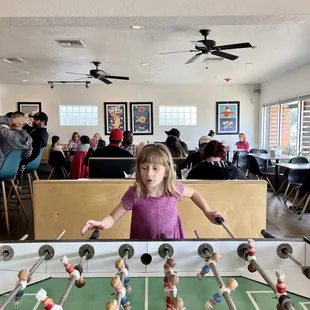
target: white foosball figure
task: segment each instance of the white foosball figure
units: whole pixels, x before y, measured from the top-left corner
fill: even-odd
[[[197,274],[197,278],[200,280],[204,278],[202,277],[206,276],[204,275],[210,272],[210,265],[211,263],[216,264],[221,258],[221,254],[217,252],[213,252],[215,253],[212,253],[211,257],[210,257],[205,260],[206,264],[203,266],[201,272]]]
[[[122,272],[124,275],[124,285],[126,289],[127,294],[131,294],[132,292],[132,287],[131,287],[129,274],[128,267],[125,263],[123,259],[119,259],[115,262],[115,266],[118,271],[119,272],[116,274],[120,276]]]
[[[126,289],[123,285],[121,281],[119,276],[115,276],[117,277],[113,277],[111,281],[111,286],[114,290],[115,296],[119,293],[121,294],[121,300],[120,302],[124,310],[128,310],[131,308],[130,303],[126,295]]]
[[[44,309],[49,310],[63,310],[63,307],[55,304],[55,303],[52,299],[47,296],[47,292],[43,289],[41,289],[37,292],[36,297],[37,300],[42,302]]]
[[[230,278],[229,280],[228,278],[226,285],[224,285],[220,288],[218,292],[214,294],[212,300],[206,302],[205,307],[206,310],[211,309],[218,303],[219,303],[223,300],[223,296],[224,292],[228,292],[229,294],[238,287],[238,284],[236,280],[232,278]]]
[[[76,267],[75,267],[71,264],[70,264],[68,259],[67,256],[63,256],[63,257],[61,260],[62,263],[65,267],[67,272],[69,273],[70,277],[75,276],[76,276],[76,278],[75,283],[76,287],[80,288],[84,286],[85,285],[85,281],[83,277],[81,276],[81,272],[75,268],[78,268]]]
[[[14,301],[14,307],[17,308],[24,294],[24,290],[26,289],[28,283],[29,277],[29,271],[25,269],[23,269],[19,271],[18,275],[18,279],[19,279],[16,284],[19,285],[20,283],[21,287],[20,290],[16,293]]]

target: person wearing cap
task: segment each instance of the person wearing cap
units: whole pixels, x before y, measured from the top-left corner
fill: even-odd
[[[175,128],[170,129],[169,131],[165,131],[165,133],[169,136],[173,136],[179,139],[181,145],[183,149],[186,154],[189,154],[188,147],[186,143],[180,140],[180,131],[177,129]]]
[[[31,137],[33,141],[32,144],[32,148],[33,148],[31,156],[27,158],[23,158],[20,164],[20,166],[25,166],[30,162],[31,162],[39,156],[41,149],[42,148],[47,146],[48,138],[49,136],[46,128],[48,120],[48,116],[43,112],[36,112],[32,117],[32,126],[25,124],[24,127],[23,127]]]
[[[184,167],[192,168],[199,164],[204,158],[203,157],[203,153],[204,147],[213,139],[209,136],[203,136],[201,137],[200,137],[198,145],[199,147],[199,151],[189,155],[186,159],[184,163]]]
[[[98,140],[94,138],[91,139],[90,143],[90,147],[88,151],[88,153],[84,159],[84,165],[88,167],[88,159],[91,157],[133,157],[133,155],[129,152],[121,148],[120,145],[122,141],[123,137],[123,132],[118,128],[116,128],[111,131],[109,139],[110,144],[108,146],[101,148],[97,148],[97,146]]]

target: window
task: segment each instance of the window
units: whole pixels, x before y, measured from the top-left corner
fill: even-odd
[[[271,149],[269,148],[276,147],[278,143],[278,105],[274,105],[267,107],[263,108],[263,118],[264,122],[263,127],[264,132],[263,135],[263,142],[264,148]]]
[[[302,100],[302,105],[301,112],[302,110],[301,122],[302,126],[301,127],[301,141],[300,143],[301,147],[300,149],[302,156],[309,157],[310,157],[310,99],[306,99],[308,100]]]
[[[195,106],[160,106],[159,109],[159,125],[163,125],[163,126],[167,125],[171,126],[172,125],[183,125],[188,126],[188,125],[192,126],[197,125],[197,107]]]
[[[96,106],[86,106],[78,105],[80,106],[66,105],[60,105],[59,108],[60,125],[63,126],[97,126],[98,124],[98,107]]]

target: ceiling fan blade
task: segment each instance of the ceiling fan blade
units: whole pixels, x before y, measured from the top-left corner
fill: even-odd
[[[199,53],[195,55],[186,62],[185,64],[189,64],[193,62],[197,59],[203,54],[201,53]]]
[[[184,50],[186,51],[181,51],[169,52],[159,53],[159,55],[172,54],[178,53],[191,52],[199,52],[196,50]]]
[[[232,60],[235,60],[239,58],[239,56],[237,56],[223,52],[219,51],[214,51],[212,52],[211,53],[211,54],[224,58],[234,61]]]
[[[65,72],[68,74],[81,75],[89,76],[87,75],[89,74],[85,74],[73,72]]]
[[[235,49],[249,48],[253,48],[253,47],[250,43],[246,42],[246,43],[230,44],[228,45],[216,46],[216,49],[222,50]]]
[[[85,79],[94,78],[91,76],[85,76],[87,77],[83,77],[76,79],[73,80],[76,81]]]
[[[190,41],[190,42],[195,44],[195,46],[199,47],[206,48],[206,46],[203,42],[199,41]]]
[[[128,80],[129,80],[129,77],[119,76],[111,76],[113,75],[109,76],[111,75],[105,77],[108,77],[106,78],[113,79]]]
[[[98,79],[107,84],[111,84],[112,82],[108,80],[104,77],[103,76]]]

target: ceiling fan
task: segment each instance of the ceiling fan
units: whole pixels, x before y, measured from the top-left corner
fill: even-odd
[[[104,71],[99,69],[99,67],[101,63],[100,61],[93,61],[92,63],[95,65],[96,69],[94,69],[90,70],[89,74],[85,74],[72,72],[67,72],[65,73],[78,75],[82,75],[86,76],[80,79],[89,78],[93,78],[98,79],[103,82],[107,84],[111,84],[112,82],[107,79],[129,80],[129,77],[119,76],[113,76],[109,74]]]
[[[184,51],[168,52],[164,53],[160,53],[160,55],[177,53],[188,52],[199,52],[188,60],[185,64],[189,64],[197,60],[201,55],[205,55],[210,54],[230,60],[235,60],[240,57],[238,56],[224,52],[222,50],[238,49],[249,48],[256,48],[247,42],[245,43],[230,44],[228,45],[216,46],[216,42],[213,40],[208,40],[207,37],[210,34],[211,30],[207,29],[201,29],[200,32],[203,37],[204,35],[204,40],[194,41],[190,41],[195,44],[195,49]],[[206,57],[204,61],[208,59]]]

